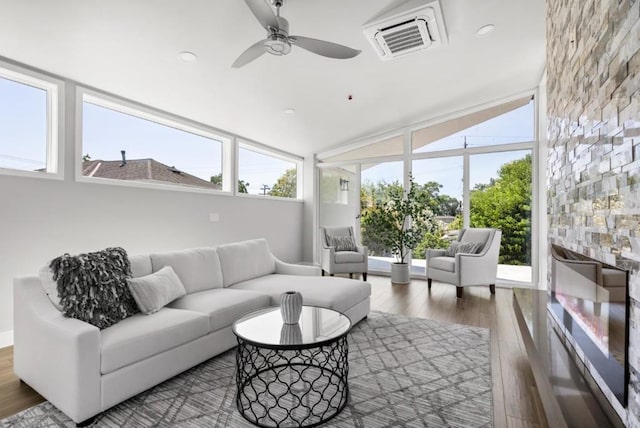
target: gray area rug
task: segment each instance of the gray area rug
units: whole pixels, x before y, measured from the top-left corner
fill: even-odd
[[[323,426],[335,427],[493,427],[493,415],[490,346],[490,333],[489,329],[452,324],[383,313],[372,312],[369,317],[353,327],[349,339],[349,378],[350,396],[347,405],[341,413]],[[235,407],[235,350],[230,350],[130,399],[100,415],[92,426],[99,427],[252,427],[238,413]],[[0,424],[5,427],[76,427],[73,422],[49,403],[45,402],[4,420]]]

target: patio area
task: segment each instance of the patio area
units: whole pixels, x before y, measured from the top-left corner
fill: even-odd
[[[531,266],[522,266],[498,264],[497,276],[498,280],[505,280],[526,283],[530,283],[532,280],[532,270]],[[389,257],[369,256],[369,271],[388,272],[391,270],[391,265],[396,259]],[[411,266],[411,273],[414,275],[425,275],[426,267],[426,260],[422,259],[412,259]]]

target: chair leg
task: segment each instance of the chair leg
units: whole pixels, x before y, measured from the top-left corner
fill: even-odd
[[[321,275],[324,276],[325,276],[325,270],[323,269],[321,269]]]
[[[495,294],[495,284],[491,284],[489,285],[491,294]]]
[[[428,278],[428,289],[431,290],[432,284],[432,279],[430,278]]]
[[[457,298],[461,298],[463,293],[463,287],[458,287],[457,285],[456,290]]]
[[[332,277],[335,275],[332,273],[329,275]]]
[[[349,278],[352,279],[353,279],[353,273],[349,273]]]
[[[363,272],[363,281],[367,281],[367,272]]]

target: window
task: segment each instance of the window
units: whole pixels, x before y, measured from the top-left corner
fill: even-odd
[[[392,264],[395,260],[392,250],[385,245],[380,238],[385,232],[376,220],[380,211],[380,207],[388,204],[393,196],[401,195],[403,191],[403,163],[399,161],[374,164],[362,164],[361,169],[361,211],[360,220],[362,245],[367,246],[369,254],[368,265],[371,271],[389,272]]]
[[[222,160],[223,156],[223,141],[208,134],[204,131],[157,117],[85,95],[82,107],[82,176],[87,177],[141,183],[148,183],[214,190],[223,190]]]
[[[434,231],[426,232],[421,242],[417,245],[412,254],[411,272],[417,274],[425,274],[426,264],[425,256],[427,248],[447,248],[451,240],[455,239],[458,231],[463,223],[462,215],[463,201],[463,178],[464,174],[463,163],[463,156],[451,156],[416,160],[412,160],[412,174],[415,182],[428,208],[433,214]]]
[[[412,133],[412,145],[414,153],[418,153],[457,149],[463,149],[522,142],[531,142],[535,139],[534,128],[534,101],[530,98],[525,98],[507,103],[418,130]]]
[[[248,145],[241,144],[239,148],[238,171],[238,193],[243,193],[264,196],[271,196],[287,198],[298,198],[298,162],[291,160],[287,160],[267,154],[258,149]]]
[[[470,156],[470,227],[488,227],[502,230],[502,235],[498,271],[498,278],[522,282],[532,282],[531,261],[532,251],[531,228],[532,188],[532,150],[522,150],[520,151],[497,152]]]
[[[58,172],[57,129],[57,113],[54,107],[57,102],[57,85],[9,70],[0,68],[0,168],[6,172],[14,172],[18,171],[41,175]]]

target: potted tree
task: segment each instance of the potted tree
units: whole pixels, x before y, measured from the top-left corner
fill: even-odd
[[[378,230],[376,239],[395,256],[396,260],[391,267],[391,283],[406,284],[410,282],[410,276],[408,258],[410,253],[422,239],[425,233],[434,231],[433,215],[426,202],[426,196],[414,182],[410,176],[410,190],[404,192],[400,191],[390,192],[388,201],[367,211],[363,219],[363,226]]]

